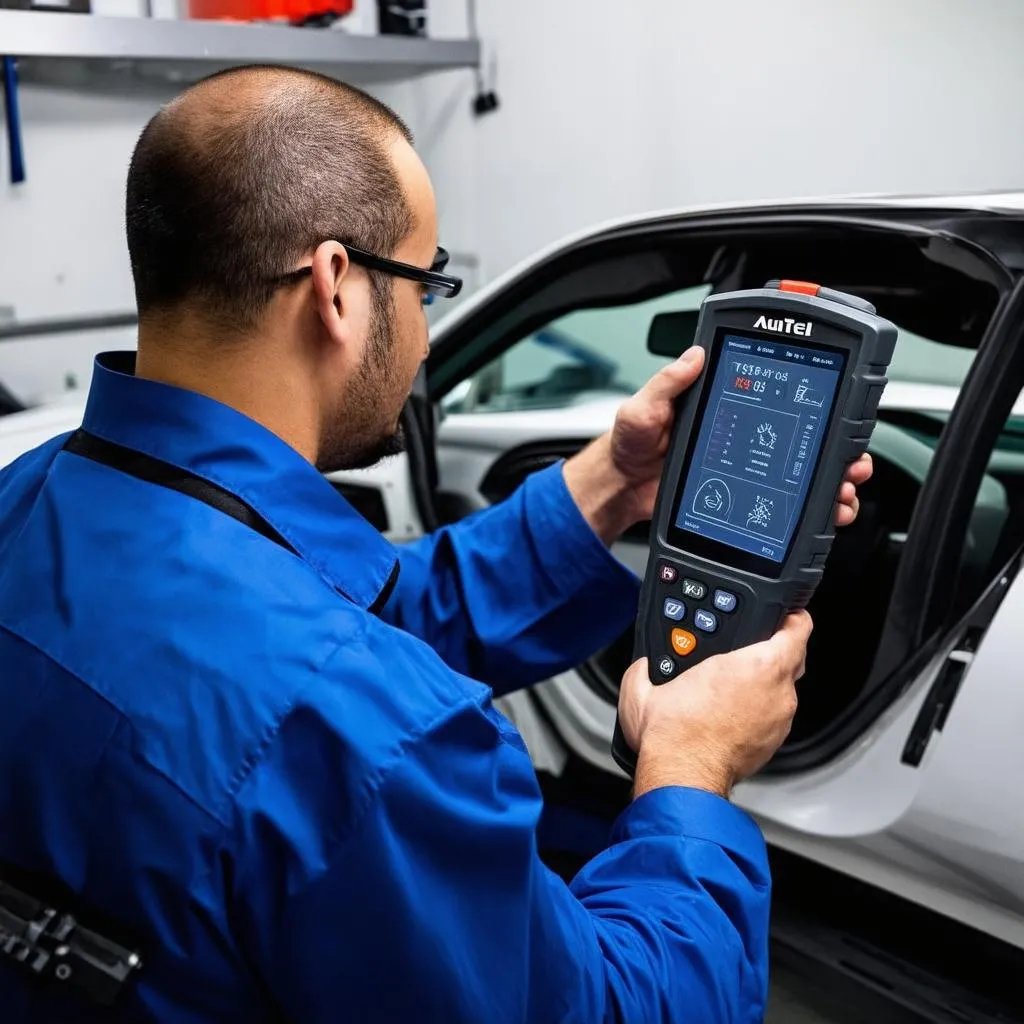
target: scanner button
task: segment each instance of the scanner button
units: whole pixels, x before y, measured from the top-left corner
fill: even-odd
[[[695,611],[694,621],[696,628],[704,632],[711,633],[715,632],[718,627],[718,621],[716,616],[712,612],[702,609]]]
[[[672,597],[664,599],[663,609],[663,613],[666,618],[675,621],[679,621],[686,617],[686,605],[681,601]]]
[[[693,652],[697,644],[697,639],[694,634],[684,629],[676,628],[672,630],[671,637],[672,647],[677,654],[685,657]]]
[[[674,584],[678,577],[678,572],[676,568],[667,562],[660,562],[658,568],[658,576],[661,582],[667,584]]]
[[[861,411],[859,418],[863,420],[872,420],[876,418],[881,397],[884,391],[884,385],[874,385],[867,390],[864,405]]]
[[[704,583],[689,579],[684,579],[682,586],[684,595],[694,600],[701,600],[707,595],[707,587]]]
[[[660,659],[658,666],[658,670],[661,675],[666,678],[672,677],[675,673],[676,669],[676,665],[674,661],[671,657],[665,656]]]
[[[731,613],[735,610],[737,603],[737,598],[735,594],[724,590],[719,589],[714,592],[713,601],[714,606],[717,610],[727,614]]]

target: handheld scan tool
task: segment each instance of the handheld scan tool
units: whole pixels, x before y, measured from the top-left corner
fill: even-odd
[[[770,638],[789,611],[806,607],[821,578],[834,537],[834,508],[845,471],[868,447],[898,330],[863,299],[804,281],[771,281],[765,288],[710,295],[701,306],[694,343],[707,351],[702,377],[681,397],[652,522],[651,551],[636,624],[635,657],[648,657],[651,682],[664,683],[706,658]],[[612,750],[618,764],[632,775],[637,761],[617,722]]]

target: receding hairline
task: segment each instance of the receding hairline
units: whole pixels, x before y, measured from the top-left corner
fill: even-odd
[[[202,79],[173,98],[156,117],[156,121],[176,120],[179,115],[203,119],[220,117],[237,118],[249,111],[272,108],[309,98],[328,99],[338,103],[338,114],[356,118],[366,128],[379,132],[383,141],[395,132],[412,145],[413,134],[408,125],[384,103],[354,86],[314,71],[282,65],[247,65],[239,68],[226,68]]]
[[[411,146],[411,132],[393,111],[361,90],[309,70],[273,65],[251,65],[223,70],[197,82],[161,109],[144,129],[131,160],[126,204],[130,253],[140,309],[173,309],[185,299],[224,309],[247,323],[269,298],[271,283],[324,238],[353,236],[353,244],[387,253],[414,228],[415,218],[393,160],[392,147]],[[328,206],[340,183],[349,183],[349,202],[333,213]]]

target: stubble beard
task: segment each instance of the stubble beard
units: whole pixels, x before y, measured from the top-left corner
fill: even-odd
[[[370,333],[366,352],[356,373],[349,383],[336,412],[325,426],[316,466],[323,473],[368,468],[389,457],[405,451],[405,439],[398,419],[401,409],[382,409],[381,405],[395,392],[394,377],[397,371],[393,358],[395,343],[395,312],[389,283],[375,276],[371,280],[372,303]]]

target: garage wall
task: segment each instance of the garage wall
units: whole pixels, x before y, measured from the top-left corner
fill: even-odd
[[[471,116],[472,76],[460,71],[373,90],[408,118],[438,187],[443,236],[471,287],[494,276],[548,241],[611,216],[698,202],[868,191],[936,191],[1024,187],[1024,132],[1022,126],[1024,7],[1014,0],[792,0],[702,0],[478,0],[479,25],[502,108],[478,121]],[[14,305],[19,318],[131,308],[132,295],[121,222],[125,168],[137,133],[164,96],[151,93],[131,99],[25,87],[22,92],[29,182],[15,189],[0,181],[0,306]],[[0,345],[0,378],[30,400],[63,389],[69,374],[84,387],[94,349],[131,340],[129,331],[116,336],[53,339]],[[439,36],[465,32],[465,0],[431,0],[432,31]]]
[[[475,124],[468,163],[478,174],[476,226],[486,276],[499,272],[549,240],[607,217],[690,203],[854,192],[987,190],[1024,186],[1024,59],[1024,5],[1013,0],[705,0],[479,0],[480,33],[497,44],[497,80],[502,109]],[[435,111],[448,99],[444,89],[428,86]]]

